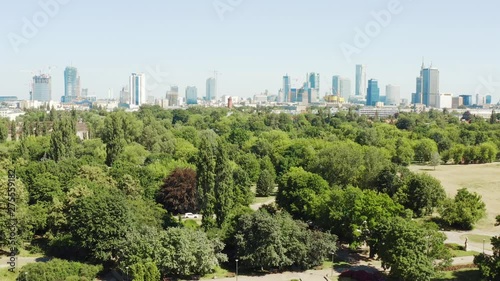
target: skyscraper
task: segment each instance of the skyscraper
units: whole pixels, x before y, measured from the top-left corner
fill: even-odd
[[[208,78],[206,82],[206,100],[209,101],[216,99],[217,91],[217,82],[215,78]]]
[[[486,95],[486,104],[489,105],[492,103],[492,96],[490,95]]]
[[[351,80],[345,77],[337,76],[333,76],[332,81],[332,94],[336,96],[343,97],[349,97],[351,94]]]
[[[313,73],[315,72],[308,74],[308,88],[311,89],[316,89],[318,92],[320,89],[320,74],[318,73]]]
[[[439,70],[435,68],[430,67],[430,68],[423,69],[422,75],[423,79],[423,100],[425,105],[431,107],[438,107],[439,101]]]
[[[34,76],[33,79],[33,87],[32,98],[33,100],[42,101],[46,102],[51,101],[52,97],[51,92],[51,78],[49,75],[41,74],[43,75]]]
[[[439,103],[440,94],[439,83],[439,70],[432,67],[432,65],[428,68],[424,68],[424,62],[422,62],[420,76],[416,79],[417,89],[415,103],[421,103],[427,106],[432,107],[438,107]]]
[[[388,105],[399,105],[400,103],[400,86],[391,85],[387,85],[386,88],[386,100],[385,104]]]
[[[129,79],[130,102],[131,105],[140,106],[146,103],[147,99],[146,86],[146,77],[144,73],[132,73]]]
[[[64,73],[65,92],[63,100],[65,102],[70,102],[74,100],[77,100],[80,96],[80,77],[79,77],[77,68],[73,67],[66,67]]]
[[[291,100],[291,83],[290,78],[287,73],[287,75],[283,76],[283,92],[282,97],[283,95],[283,100],[279,102],[290,102]]]
[[[186,103],[189,105],[193,105],[198,103],[197,100],[198,93],[197,92],[197,88],[193,86],[188,86],[186,89],[185,93],[186,97]]]
[[[367,101],[366,105],[369,106],[375,106],[378,101],[379,103],[380,95],[380,90],[378,84],[378,80],[374,79],[370,79],[368,82],[367,97]]]
[[[171,86],[170,90],[168,92],[167,90],[166,98],[168,101],[169,106],[178,106],[179,89],[178,86]]]
[[[356,89],[355,95],[362,98],[366,97],[366,92],[367,88],[366,83],[366,69],[365,65],[356,65],[356,86],[355,91]]]

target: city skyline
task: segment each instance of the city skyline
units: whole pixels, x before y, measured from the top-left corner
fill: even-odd
[[[312,70],[326,78],[341,74],[355,82],[354,65],[363,64],[367,66],[367,75],[378,79],[380,85],[396,84],[401,86],[401,98],[408,98],[414,93],[416,68],[424,56],[441,70],[441,91],[457,94],[492,94],[495,103],[500,98],[500,71],[497,66],[500,56],[497,51],[500,40],[492,35],[500,26],[494,19],[499,3],[484,3],[479,7],[472,4],[422,1],[401,1],[402,13],[392,16],[390,21],[362,47],[354,43],[359,31],[375,21],[373,14],[386,9],[389,1],[352,1],[342,4],[342,13],[332,18],[330,11],[338,9],[338,4],[327,1],[314,0],[307,3],[270,2],[259,0],[242,3],[222,16],[214,9],[212,1],[201,2],[194,5],[188,2],[165,2],[148,0],[145,5],[129,5],[133,1],[125,0],[119,9],[112,3],[93,1],[67,1],[49,21],[16,49],[10,40],[12,34],[22,35],[25,17],[30,22],[37,11],[43,11],[36,1],[28,0],[21,3],[13,2],[0,12],[0,33],[4,35],[0,45],[0,50],[5,56],[0,67],[0,77],[8,77],[1,85],[2,94],[30,98],[25,86],[34,77],[20,71],[24,69],[43,69],[50,65],[57,65],[57,70],[52,72],[52,95],[56,97],[64,95],[62,71],[67,65],[77,65],[82,81],[81,88],[89,88],[89,94],[104,98],[112,88],[115,97],[125,83],[124,78],[134,71],[146,72],[150,92],[157,97],[163,96],[172,84],[183,89],[191,84],[203,92],[205,81],[215,69],[224,74],[219,77],[219,95],[233,95],[249,97],[267,90],[272,94],[277,94],[282,85],[280,78],[286,73],[293,77],[301,77]],[[285,48],[283,42],[296,38],[300,33],[316,40],[315,44],[288,44]],[[358,50],[348,61],[341,48],[343,43],[355,46]],[[316,6],[315,13],[305,15],[298,20],[285,16],[299,13],[312,5]],[[331,79],[322,79],[320,83],[321,95],[331,88]],[[125,44],[124,40],[133,32],[136,39]],[[168,17],[164,17],[164,11],[176,11]],[[86,15],[92,13],[94,21],[89,22]],[[421,14],[427,14],[426,21],[422,21]],[[432,2],[434,9],[427,9]]]

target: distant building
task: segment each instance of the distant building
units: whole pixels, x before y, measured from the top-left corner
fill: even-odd
[[[132,105],[136,106],[140,106],[146,103],[147,102],[146,81],[146,77],[144,73],[136,74],[138,73],[132,73],[129,79],[129,84],[130,96],[129,100],[130,100],[129,104]]]
[[[198,103],[198,95],[197,88],[193,86],[188,86],[185,91],[186,104],[189,105],[194,105]]]
[[[25,114],[22,110],[18,109],[0,108],[0,118],[7,118],[11,121],[17,120],[16,119],[16,118]]]
[[[229,97],[228,100],[228,108],[231,109],[233,108],[233,104],[232,97]]]
[[[400,86],[391,85],[387,85],[386,88],[386,97],[385,104],[388,105],[394,105],[396,106],[400,104]]]
[[[282,99],[278,100],[278,102],[290,102],[291,100],[291,82],[290,78],[287,73],[287,75],[283,76],[283,86]]]
[[[366,67],[363,65],[356,65],[356,80],[355,91],[355,95],[359,97],[366,98],[366,92],[367,88],[366,83]]]
[[[11,102],[18,101],[18,97],[16,96],[0,96],[0,102]]]
[[[453,108],[453,95],[444,93],[439,95],[439,102],[437,107],[441,109],[449,109]]]
[[[461,96],[457,96],[459,97],[453,97],[452,100],[452,107],[453,109],[457,109],[459,107],[463,105],[463,97]]]
[[[81,98],[87,98],[88,96],[88,90],[89,89],[85,88],[81,90]]]
[[[208,78],[206,82],[206,100],[208,101],[215,100],[217,96],[217,82],[215,78]]]
[[[358,114],[364,116],[372,117],[387,118],[393,116],[395,116],[398,112],[399,114],[399,109],[396,107],[365,107],[358,110]]]
[[[43,75],[34,76],[33,79],[33,87],[32,100],[34,100],[44,102],[49,102],[52,98],[52,94],[51,79],[50,75],[41,74]]]
[[[68,103],[73,101],[74,100],[78,100],[80,97],[81,92],[80,87],[80,77],[79,77],[77,68],[73,67],[66,67],[65,71],[64,72],[64,79],[65,91],[64,96],[62,99],[63,102]]]
[[[168,100],[169,106],[179,106],[179,100],[178,102],[179,96],[179,90],[178,86],[171,86],[170,90],[168,91],[166,95],[166,99]]]
[[[119,97],[120,104],[131,104],[131,96],[128,88],[124,86],[121,90],[120,93],[120,99]]]
[[[486,103],[487,105],[491,105],[492,103],[492,96],[490,95],[486,95]]]
[[[422,90],[424,105],[431,107],[438,107],[438,100],[440,91],[439,90],[439,70],[435,68],[429,67],[431,68],[423,68],[422,73],[423,83],[422,81],[423,92]]]
[[[351,94],[351,80],[345,77],[339,76],[333,76],[332,81],[332,94],[335,95],[346,98],[350,96]]]
[[[462,96],[463,101],[463,105],[466,106],[471,106],[473,105],[472,96],[473,95],[460,95],[461,98]]]
[[[375,106],[376,103],[379,102],[380,94],[380,90],[378,84],[378,80],[374,79],[372,79],[368,81],[367,98],[366,106]]]

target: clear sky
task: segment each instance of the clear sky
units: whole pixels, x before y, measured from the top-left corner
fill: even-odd
[[[466,1],[432,0],[306,0],[140,0],[19,0],[4,2],[0,11],[0,95],[15,95],[26,99],[32,70],[40,70],[52,66],[53,95],[57,100],[63,93],[63,71],[66,66],[73,65],[79,69],[82,86],[99,97],[105,97],[111,87],[117,97],[120,88],[128,83],[128,76],[133,72],[147,72],[151,95],[163,96],[170,85],[178,85],[182,93],[187,85],[198,86],[199,97],[205,95],[205,81],[216,69],[219,73],[219,95],[225,94],[249,97],[267,90],[275,95],[282,86],[282,76],[287,73],[302,80],[308,72],[319,72],[321,76],[321,95],[330,89],[332,75],[347,76],[354,80],[356,63],[365,64],[367,68],[367,78],[378,78],[383,95],[386,84],[401,85],[401,96],[409,98],[415,87],[415,78],[419,73],[422,57],[440,70],[441,92],[457,94],[481,92],[492,92],[494,103],[500,98],[500,57],[500,23],[498,15],[500,2],[491,0]],[[367,26],[372,31],[368,44],[355,44],[356,28],[365,30]],[[48,22],[43,22],[44,11],[39,2],[51,2],[60,3],[55,12],[48,16]],[[391,20],[384,20],[377,31],[373,14],[383,10],[391,14]],[[41,26],[37,31],[23,35],[24,18]],[[341,47],[347,44],[359,48],[348,60]],[[155,75],[155,68],[168,75]],[[398,8],[389,9],[390,4]]]

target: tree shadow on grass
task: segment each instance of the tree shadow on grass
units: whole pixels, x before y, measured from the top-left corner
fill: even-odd
[[[482,280],[481,277],[480,271],[477,269],[470,269],[468,270],[463,270],[452,272],[452,277],[444,277],[433,279],[433,281],[453,281],[451,280],[460,281],[467,281]]]

